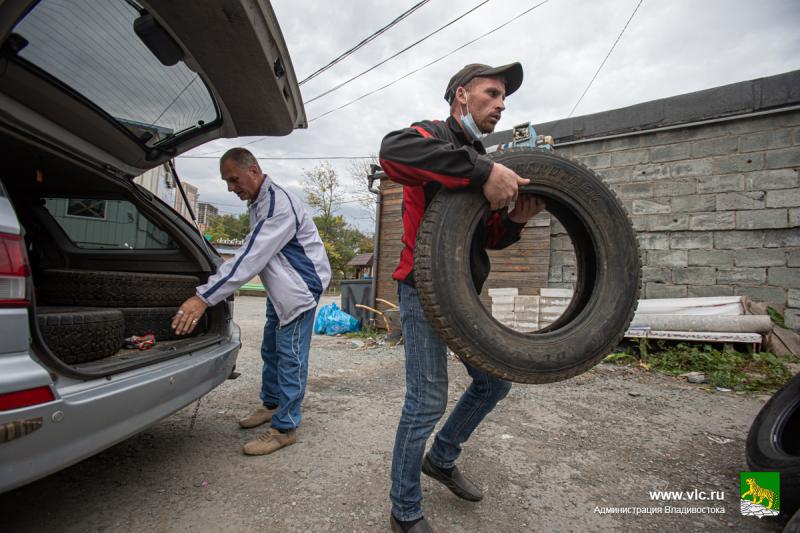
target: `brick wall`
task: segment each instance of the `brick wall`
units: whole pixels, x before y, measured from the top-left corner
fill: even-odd
[[[732,295],[744,295],[788,307],[785,318],[796,328],[800,327],[800,123],[800,111],[791,110],[763,116],[745,117],[720,122],[566,145],[557,148],[559,153],[579,161],[593,169],[614,189],[628,210],[638,234],[643,263],[643,297],[650,298]],[[549,287],[568,287],[574,276],[574,257],[567,237],[559,223],[551,225],[551,253]]]

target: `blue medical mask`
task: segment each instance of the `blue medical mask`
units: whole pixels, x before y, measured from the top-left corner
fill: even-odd
[[[468,109],[468,99],[467,101],[467,113],[463,114],[463,109],[460,115],[461,122],[463,127],[469,134],[474,140],[480,140],[484,138],[486,134],[482,132],[478,127],[471,113]]]

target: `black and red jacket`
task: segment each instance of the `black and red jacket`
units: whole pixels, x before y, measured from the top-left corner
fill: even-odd
[[[481,189],[488,178],[493,164],[486,156],[485,150],[480,141],[471,141],[456,120],[451,116],[445,121],[423,121],[414,123],[411,127],[391,132],[383,139],[379,155],[381,167],[390,179],[403,185],[403,248],[398,266],[393,275],[393,279],[413,285],[414,242],[425,210],[436,193],[443,185],[449,189],[470,188]],[[524,224],[515,223],[508,218],[507,210],[503,209],[488,215],[478,227],[473,240],[471,263],[473,281],[479,293],[489,273],[490,265],[485,249],[502,249],[518,241]]]

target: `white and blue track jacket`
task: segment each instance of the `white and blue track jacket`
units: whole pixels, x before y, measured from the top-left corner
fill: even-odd
[[[316,306],[320,296],[330,281],[331,271],[327,255],[315,224],[302,203],[296,196],[273,183],[266,174],[256,200],[249,204],[249,217],[250,231],[243,244],[231,259],[222,264],[204,285],[197,287],[197,295],[210,306],[224,300],[236,290],[258,274],[276,311],[281,326],[288,324],[301,313]]]

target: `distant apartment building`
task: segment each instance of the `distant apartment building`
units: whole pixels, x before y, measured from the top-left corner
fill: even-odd
[[[199,193],[199,189],[195,186],[185,181],[181,181],[181,184],[186,195],[192,213],[198,214]],[[189,210],[186,205],[181,194],[179,193],[175,195],[174,208],[187,220],[191,221],[192,217]]]
[[[198,203],[197,219],[198,217],[198,224],[202,226],[208,226],[211,217],[217,216],[219,212],[217,208],[213,205],[209,203],[203,202]]]

